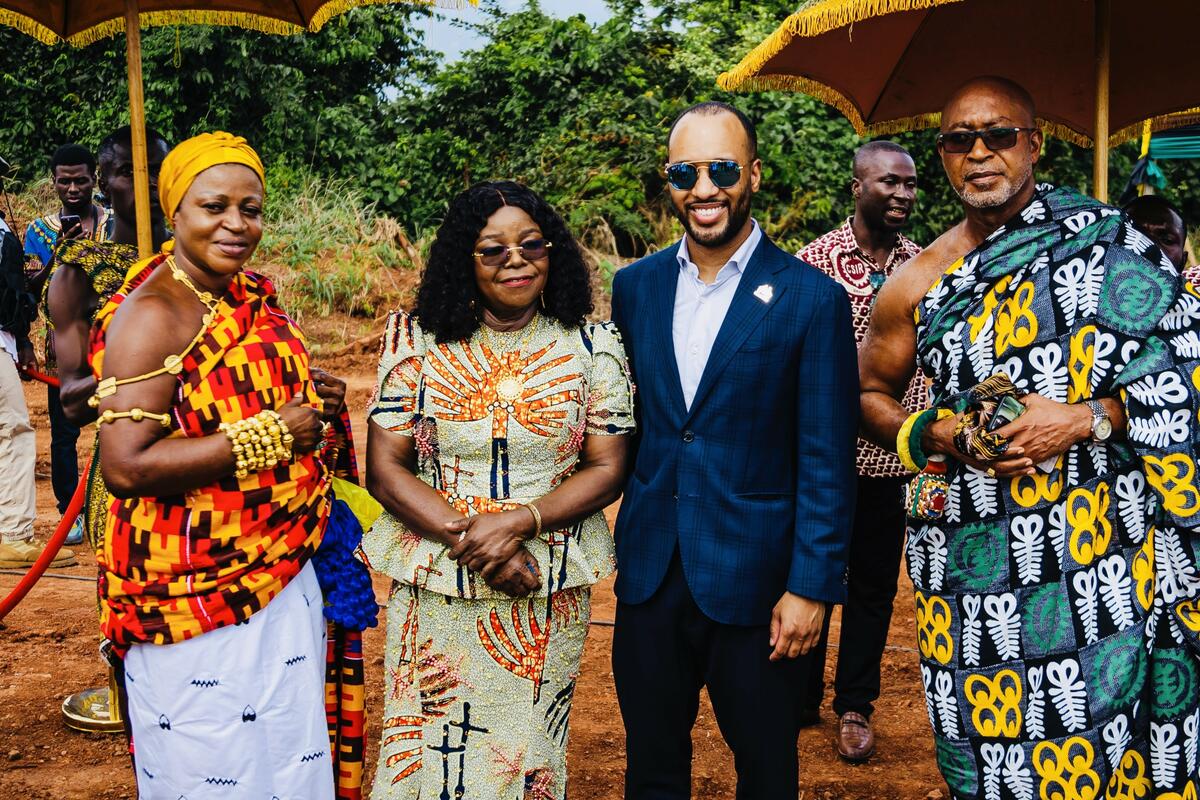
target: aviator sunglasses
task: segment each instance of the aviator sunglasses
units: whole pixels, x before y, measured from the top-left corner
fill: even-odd
[[[698,167],[705,167],[712,183],[717,187],[723,189],[730,188],[739,181],[743,166],[734,160],[710,160],[706,161],[678,162],[665,165],[666,177],[671,186],[677,190],[686,191],[692,189],[698,181],[699,175]]]
[[[994,127],[976,131],[955,131],[939,133],[936,139],[937,145],[947,153],[962,154],[971,152],[974,148],[976,139],[982,139],[985,147],[993,152],[1012,148],[1017,144],[1019,132],[1033,132],[1036,128],[1011,126],[1013,127]]]
[[[473,256],[479,259],[481,264],[490,267],[499,267],[504,265],[508,262],[510,253],[518,250],[525,261],[535,261],[546,257],[553,243],[544,238],[537,238],[527,240],[518,245],[510,246],[497,245],[486,247],[473,253]]]

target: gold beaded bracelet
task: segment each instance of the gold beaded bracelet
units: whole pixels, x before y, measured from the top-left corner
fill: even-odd
[[[247,477],[251,470],[257,472],[275,467],[279,462],[293,459],[292,450],[294,439],[283,420],[275,411],[265,410],[254,416],[232,423],[222,423],[218,429],[230,439],[235,461],[235,477],[241,479]]]

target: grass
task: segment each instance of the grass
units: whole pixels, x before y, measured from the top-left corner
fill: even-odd
[[[374,317],[380,309],[393,307],[406,301],[422,270],[432,237],[425,234],[414,243],[397,221],[378,212],[361,190],[347,183],[304,174],[268,197],[263,240],[255,257],[256,266],[271,274],[295,315],[313,314],[325,316],[338,312],[355,316]]]

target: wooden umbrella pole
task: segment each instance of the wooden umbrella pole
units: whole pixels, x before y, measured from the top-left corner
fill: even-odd
[[[1108,202],[1109,121],[1110,103],[1111,25],[1111,0],[1096,0],[1096,16],[1095,21],[1096,49],[1095,112],[1093,190],[1094,196],[1102,202]]]
[[[138,249],[140,257],[145,258],[153,254],[151,222],[146,131],[145,123],[138,0],[125,0],[125,16],[127,40],[127,64],[135,196]]]

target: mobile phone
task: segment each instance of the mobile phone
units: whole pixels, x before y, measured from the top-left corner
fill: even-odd
[[[999,401],[997,407],[985,427],[988,432],[992,432],[1015,420],[1026,411],[1026,407],[1018,399],[1011,395],[1005,395]]]
[[[78,215],[63,215],[60,217],[61,231],[67,231],[80,224],[82,218]]]

